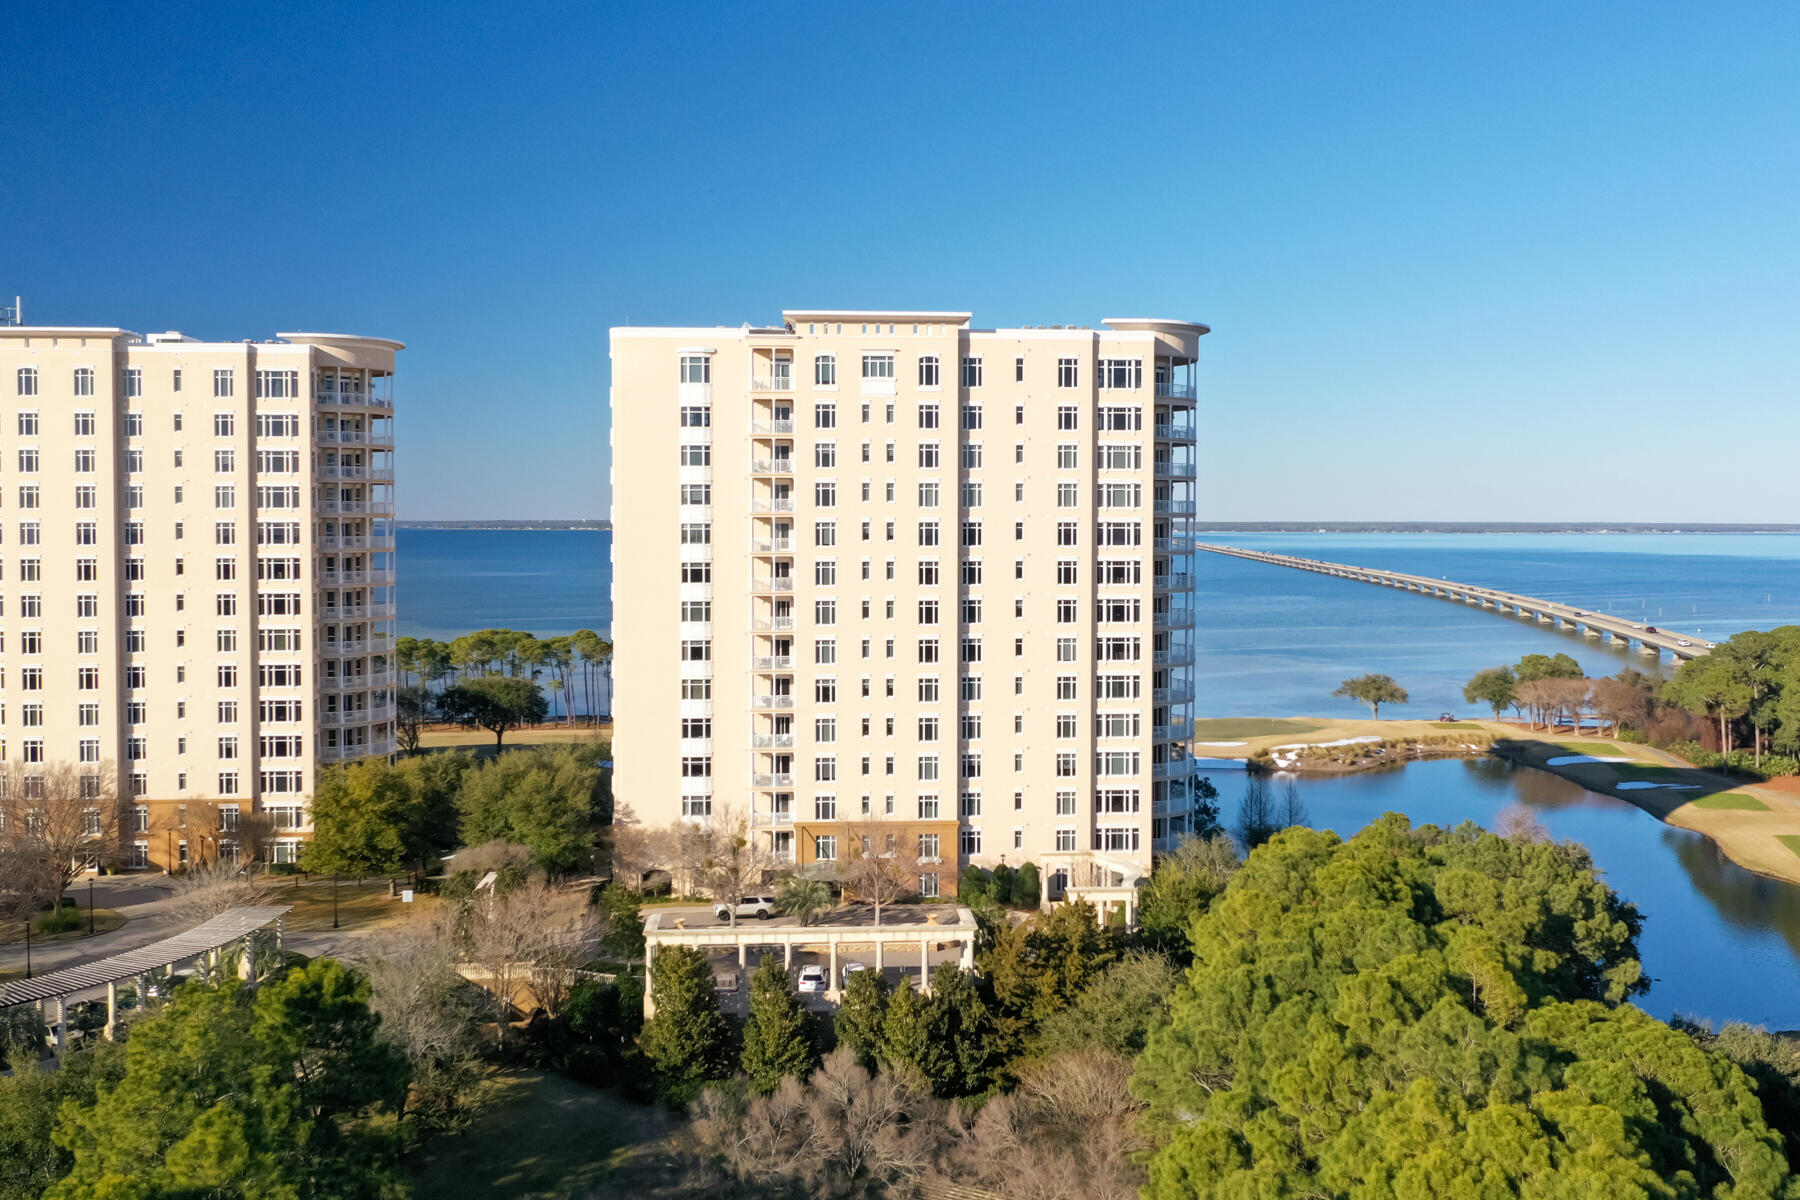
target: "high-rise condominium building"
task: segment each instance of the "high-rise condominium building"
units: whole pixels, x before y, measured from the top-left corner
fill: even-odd
[[[210,343],[173,333],[140,335],[116,328],[3,327],[0,338],[0,735],[11,776],[74,767],[95,781],[112,776],[126,805],[120,831],[125,863],[141,868],[259,855],[292,862],[310,828],[308,805],[320,764],[392,752],[395,585],[392,447],[394,340],[289,332],[271,341]]]
[[[1102,328],[971,329],[968,313],[790,311],[773,327],[612,329],[617,800],[646,825],[749,814],[756,837],[799,868],[901,843],[918,854],[923,895],[952,895],[960,866],[1037,863],[1053,899],[1065,888],[1123,882],[1188,832],[1195,775],[1191,759],[1196,354],[1205,325],[1169,320],[1107,320]]]

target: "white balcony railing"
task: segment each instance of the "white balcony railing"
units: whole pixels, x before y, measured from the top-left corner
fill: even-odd
[[[1195,623],[1195,613],[1191,610],[1176,610],[1167,612],[1153,613],[1153,627],[1157,629],[1179,629],[1192,628]]]
[[[774,474],[787,475],[793,473],[792,457],[780,457],[771,459],[759,458],[753,458],[750,463],[750,470],[752,474]]]
[[[1158,462],[1154,466],[1157,478],[1186,479],[1195,479],[1197,475],[1197,465],[1192,463]]]
[[[1196,514],[1196,502],[1191,500],[1182,501],[1174,500],[1155,500],[1153,507],[1154,512],[1159,515],[1192,516]]]
[[[760,499],[752,501],[751,509],[752,513],[791,513],[795,511],[795,501],[789,497],[784,499]]]
[[[789,773],[753,773],[751,777],[751,787],[756,788],[766,788],[789,787],[793,786],[793,775]]]
[[[795,697],[791,695],[758,695],[753,698],[753,707],[760,709],[791,709],[795,707]]]
[[[1154,652],[1152,658],[1154,666],[1177,666],[1192,665],[1195,660],[1195,655],[1192,648],[1159,651]]]
[[[768,539],[753,539],[752,546],[753,552],[761,554],[791,552],[794,548],[794,539],[787,537]]]
[[[1153,577],[1153,585],[1156,590],[1163,591],[1189,591],[1194,589],[1194,578],[1191,574],[1179,573],[1157,575]]]
[[[791,655],[752,657],[752,670],[757,671],[776,671],[791,670],[793,665],[793,659]]]
[[[790,592],[794,590],[794,581],[792,577],[776,577],[772,578],[755,580],[752,585],[752,590],[759,592]]]
[[[1185,424],[1155,424],[1154,429],[1154,435],[1157,440],[1168,441],[1197,441],[1197,426]]]
[[[1192,400],[1197,399],[1197,386],[1191,382],[1158,381],[1155,386],[1155,394],[1157,398]]]
[[[790,616],[778,616],[770,618],[757,618],[752,621],[753,631],[760,632],[791,630],[795,628],[795,619]]]
[[[1153,548],[1155,552],[1164,553],[1190,554],[1194,552],[1195,539],[1191,537],[1162,537],[1153,539]]]
[[[1158,704],[1179,704],[1188,702],[1193,699],[1194,691],[1191,684],[1184,684],[1175,686],[1153,689],[1152,694],[1152,702]]]
[[[390,409],[394,406],[391,397],[360,391],[349,391],[339,390],[330,392],[321,391],[315,395],[315,404],[328,405],[358,407],[370,407]]]
[[[767,376],[752,376],[749,387],[751,391],[760,392],[790,392],[794,390],[792,373],[778,373]]]
[[[366,640],[341,640],[333,642],[325,642],[320,647],[321,653],[329,657],[340,657],[362,655],[367,654],[370,650],[371,642]]]
[[[794,747],[796,740],[796,736],[792,734],[757,734],[752,736],[752,747],[756,749],[777,749]]]
[[[757,422],[752,425],[752,435],[765,435],[793,434],[795,430],[795,422],[791,419],[781,419],[768,422]]]

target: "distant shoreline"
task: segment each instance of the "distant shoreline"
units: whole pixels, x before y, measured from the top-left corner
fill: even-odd
[[[462,531],[611,531],[611,520],[575,521],[508,521],[504,520],[482,521],[403,521],[396,522],[397,528],[405,530]]]
[[[1352,534],[1358,533],[1475,534],[1514,533],[1553,534],[1800,534],[1800,524],[1754,523],[1597,523],[1461,522],[1338,522],[1214,522],[1197,525],[1198,532],[1255,533]]]

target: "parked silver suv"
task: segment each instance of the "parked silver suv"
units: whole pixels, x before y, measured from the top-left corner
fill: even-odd
[[[759,897],[741,897],[735,907],[735,916],[740,919],[753,916],[760,920],[765,920],[775,914],[775,898],[767,896]],[[723,903],[715,905],[715,917],[721,921],[730,921],[733,915],[732,909]]]

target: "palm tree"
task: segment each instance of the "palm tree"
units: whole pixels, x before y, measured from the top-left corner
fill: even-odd
[[[802,925],[809,925],[817,915],[830,909],[833,905],[830,887],[825,881],[786,874],[777,880],[775,887],[777,905],[783,912],[798,917]]]

